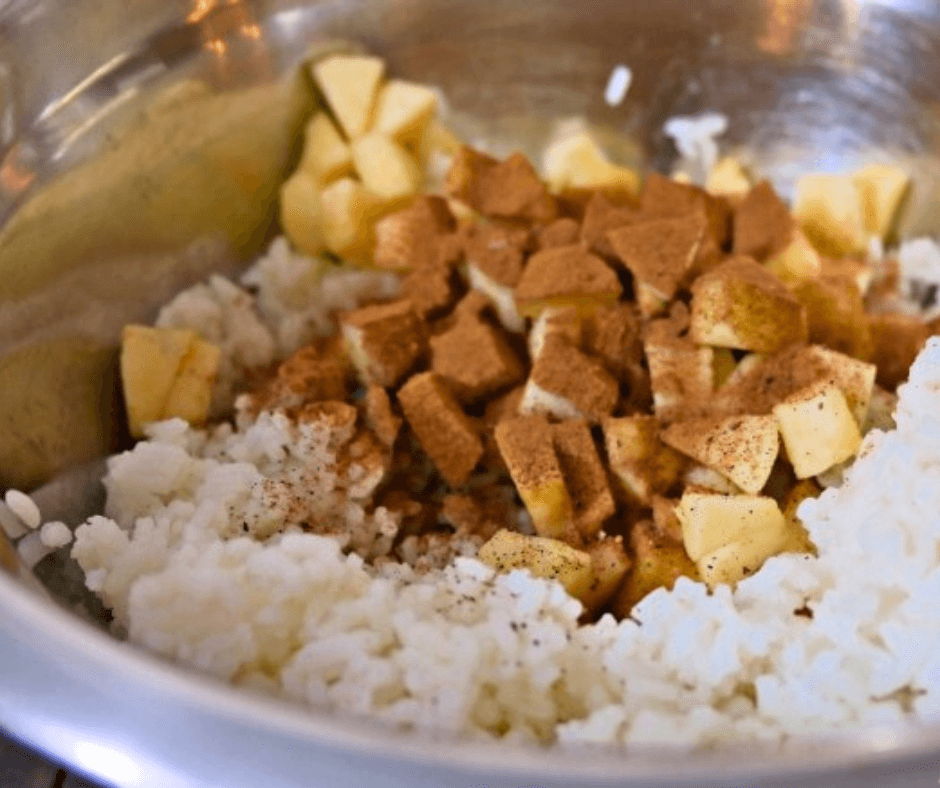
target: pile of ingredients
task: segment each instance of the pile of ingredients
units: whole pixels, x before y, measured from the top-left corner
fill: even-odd
[[[218,277],[178,295],[151,326],[127,326],[120,362],[129,423],[138,444],[108,461],[106,512],[77,528],[71,553],[111,612],[115,633],[146,649],[227,681],[344,714],[365,715],[402,726],[518,741],[706,745],[731,740],[773,740],[940,712],[940,345],[922,312],[937,290],[916,279],[916,262],[940,256],[929,240],[883,252],[910,184],[906,172],[877,164],[845,176],[808,174],[790,206],[732,157],[717,162],[703,185],[613,164],[586,127],[568,124],[546,149],[541,173],[520,153],[501,160],[463,144],[440,122],[434,89],[386,77],[380,59],[342,54],[311,66],[326,107],[308,122],[302,159],[281,190],[281,236],[237,283]],[[54,522],[39,530],[55,545],[69,542],[69,530]]]

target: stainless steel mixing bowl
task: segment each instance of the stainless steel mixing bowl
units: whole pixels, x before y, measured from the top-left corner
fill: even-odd
[[[394,73],[441,85],[463,130],[536,149],[549,118],[582,114],[609,131],[631,136],[637,153],[654,166],[667,167],[676,153],[661,132],[665,118],[714,109],[731,118],[723,145],[742,148],[785,191],[800,170],[839,170],[872,158],[902,159],[916,175],[916,200],[904,230],[909,233],[937,230],[940,81],[940,4],[921,0],[587,0],[581,4],[556,0],[336,0],[303,4],[284,0],[0,0],[0,332],[0,484],[33,488],[57,479],[38,493],[47,516],[76,521],[100,504],[94,458],[122,444],[113,372],[117,335],[123,322],[149,319],[169,294],[213,270],[233,270],[269,237],[276,184],[296,154],[294,141],[311,96],[294,68],[310,49],[352,40],[387,57]],[[35,584],[0,539],[0,632],[0,725],[87,773],[122,786],[499,786],[734,786],[935,785],[940,771],[940,725],[937,720],[804,743],[784,755],[754,747],[701,753],[524,750],[394,733],[364,721],[340,720],[230,689],[159,661],[114,640],[74,612],[74,587],[59,556],[38,567],[46,586]],[[623,105],[605,106],[602,91],[612,66],[623,63],[632,68],[635,80]]]

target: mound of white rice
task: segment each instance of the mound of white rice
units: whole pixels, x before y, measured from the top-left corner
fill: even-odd
[[[940,429],[940,340],[931,340],[901,391],[896,432],[871,432],[845,486],[804,504],[800,513],[819,550],[819,558],[791,554],[775,558],[735,589],[715,590],[682,578],[672,591],[658,590],[636,606],[633,619],[577,626],[581,606],[556,585],[519,572],[498,576],[470,556],[418,577],[407,565],[368,565],[364,559],[381,553],[397,526],[392,517],[352,497],[336,471],[328,431],[294,425],[277,413],[205,433],[177,421],[154,426],[149,439],[109,462],[107,512],[78,528],[73,554],[86,572],[88,584],[114,609],[116,629],[142,647],[228,681],[259,688],[338,713],[367,714],[398,724],[478,736],[565,742],[708,744],[726,740],[775,739],[940,711]],[[313,261],[288,260],[286,247],[276,247],[248,278],[259,297],[218,282],[180,298],[163,313],[162,322],[216,330],[232,371],[249,359],[247,330],[259,337],[258,356],[274,358],[321,327],[329,308],[291,296],[309,285]],[[271,528],[271,486],[300,484],[302,517],[322,524],[346,520],[357,524],[347,541],[301,531],[298,522]],[[361,292],[376,292],[390,283],[360,275]],[[262,542],[243,534],[274,534]]]

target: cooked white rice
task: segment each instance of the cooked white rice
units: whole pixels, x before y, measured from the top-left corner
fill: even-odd
[[[153,426],[148,440],[109,461],[107,511],[78,528],[73,554],[86,572],[88,586],[114,609],[116,630],[144,648],[236,684],[259,688],[338,713],[371,715],[392,723],[477,736],[566,742],[708,744],[729,740],[770,739],[901,719],[910,709],[922,715],[940,711],[940,362],[940,340],[931,340],[901,391],[896,432],[871,432],[844,486],[803,504],[801,515],[819,551],[819,558],[790,554],[774,558],[736,587],[714,590],[682,577],[672,591],[658,590],[639,603],[632,619],[577,626],[581,606],[557,585],[518,571],[500,577],[474,559],[470,542],[451,566],[419,575],[406,565],[364,561],[385,552],[398,524],[389,512],[366,513],[367,489],[350,498],[351,481],[338,472],[329,429],[291,424],[283,415],[267,413],[206,433],[176,420]],[[275,357],[319,328],[327,310],[307,276],[318,263],[293,257],[281,243],[244,280],[261,292],[259,298],[219,281],[179,297],[160,317],[165,324],[193,326],[224,347],[230,371],[251,359]],[[299,530],[300,519],[319,523],[324,534],[340,520],[357,523],[349,543]],[[372,276],[361,292],[386,286]],[[306,327],[285,329],[282,323],[296,317]],[[311,294],[294,302],[295,286]]]

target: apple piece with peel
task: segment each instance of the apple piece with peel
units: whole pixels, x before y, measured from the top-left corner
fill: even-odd
[[[810,174],[802,177],[797,183],[793,209],[793,214],[808,238],[817,250],[829,256],[838,257],[865,251],[868,243],[868,233],[865,226],[860,196],[852,177],[827,174]]]
[[[303,254],[313,256],[320,254],[326,247],[321,206],[320,185],[308,171],[298,170],[281,186],[279,211],[281,226],[295,248]]]
[[[348,139],[353,140],[366,132],[371,124],[377,95],[385,70],[385,62],[380,58],[367,56],[336,55],[312,64],[312,74],[315,82],[322,92]]]
[[[889,237],[896,223],[900,207],[911,186],[911,178],[909,174],[897,166],[881,164],[870,164],[857,171],[853,176],[854,183],[859,192],[865,228],[872,234],[883,240]]]
[[[352,143],[352,155],[355,166],[365,188],[386,203],[386,207],[396,206],[406,199],[415,195],[420,187],[421,176],[417,163],[407,150],[392,140],[378,133],[370,132]]]
[[[195,426],[202,426],[207,420],[211,405],[213,392],[218,373],[221,354],[220,348],[196,338],[181,363],[166,400],[162,417],[166,419],[178,417]]]
[[[700,559],[723,547],[740,542],[748,536],[766,531],[778,534],[782,544],[786,529],[783,515],[776,501],[770,497],[749,495],[728,495],[686,492],[682,497],[675,511],[682,527],[683,543],[690,558],[701,566]]]
[[[320,194],[321,217],[323,237],[327,248],[342,259],[358,262],[370,262],[374,245],[373,223],[379,211],[381,202],[358,181],[351,178],[342,178],[326,186]]]
[[[507,572],[519,569],[526,569],[535,577],[558,581],[570,595],[580,599],[587,595],[594,580],[591,555],[554,539],[536,536],[528,536],[504,529],[499,531],[479,549],[477,558],[498,572]]]
[[[163,418],[166,404],[172,390],[182,364],[198,337],[192,330],[148,327],[137,325],[128,325],[123,328],[120,358],[120,368],[130,432],[135,437],[143,437],[145,425]]]
[[[779,440],[777,424],[773,416],[735,416],[699,419],[673,423],[660,434],[663,442],[704,465],[721,473],[747,493],[756,495],[763,489],[769,478],[779,452]]]
[[[325,112],[318,112],[305,128],[303,154],[297,169],[310,173],[317,182],[324,184],[353,173],[353,162],[350,147],[342,137],[329,117]]]
[[[835,382],[825,380],[799,390],[773,408],[788,456],[798,479],[805,479],[819,474],[855,455],[861,443],[861,435],[859,425],[852,413],[845,396]]]
[[[806,311],[803,305],[773,274],[750,258],[738,257],[727,261],[697,279],[692,288],[691,322],[690,335],[696,343],[761,352],[773,352],[795,342],[807,341]]]
[[[431,88],[420,84],[396,79],[391,79],[380,89],[376,102],[372,131],[386,136],[402,144],[419,140],[437,110],[437,96]]]

